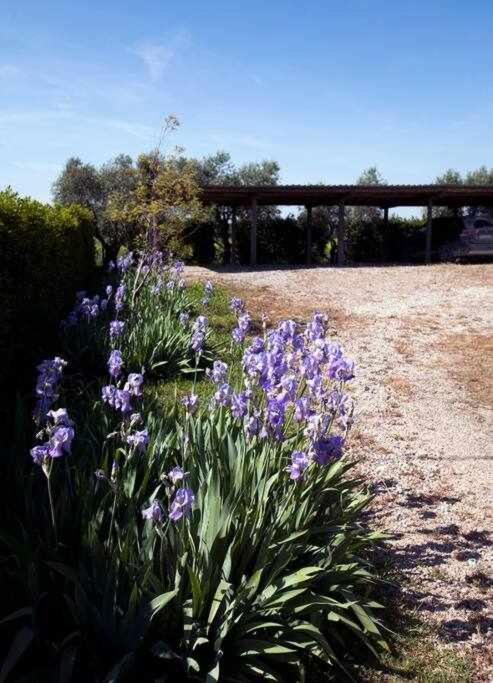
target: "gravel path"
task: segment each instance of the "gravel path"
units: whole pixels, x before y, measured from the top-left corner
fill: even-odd
[[[316,309],[330,314],[336,335],[357,364],[357,376],[352,387],[356,404],[356,418],[350,448],[361,457],[361,469],[377,493],[373,511],[380,527],[395,536],[388,547],[409,579],[402,595],[435,626],[437,642],[451,643],[460,651],[466,651],[476,666],[478,680],[493,681],[493,265],[442,265],[431,266],[328,269],[265,269],[234,271],[213,271],[203,268],[187,268],[189,278],[219,280],[244,297],[254,314],[264,311],[274,319],[281,317],[305,318]]]

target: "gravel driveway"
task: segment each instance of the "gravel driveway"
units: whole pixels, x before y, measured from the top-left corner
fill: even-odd
[[[377,494],[373,510],[379,526],[394,536],[388,548],[408,579],[402,595],[435,626],[437,642],[452,643],[459,651],[466,651],[477,666],[478,680],[493,680],[493,421],[493,265],[440,265],[433,266],[239,270],[233,271],[187,268],[188,278],[222,281],[229,289],[243,297],[255,315],[265,311],[273,320],[280,317],[305,318],[316,309],[330,314],[335,333],[358,367],[353,387],[357,416],[351,438],[351,450],[361,457],[361,469]]]

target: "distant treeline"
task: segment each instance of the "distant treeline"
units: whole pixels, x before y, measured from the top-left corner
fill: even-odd
[[[69,159],[53,188],[54,201],[65,205],[77,202],[92,210],[96,221],[96,233],[108,258],[116,253],[121,246],[131,246],[139,232],[134,218],[136,211],[114,210],[114,203],[125,204],[125,198],[135,193],[141,181],[142,173],[152,155],[141,155],[137,161],[126,155],[121,155],[98,168],[77,158]],[[348,207],[346,211],[347,259],[353,262],[405,262],[423,259],[425,220],[421,217],[405,218],[391,215],[386,226],[383,220],[383,210],[370,207]],[[228,153],[221,151],[199,159],[177,154],[159,158],[169,174],[173,170],[172,194],[179,180],[193,178],[197,186],[211,184],[236,185],[277,185],[280,181],[280,165],[272,159],[236,166]],[[278,207],[260,207],[258,218],[258,259],[260,263],[292,264],[304,262],[305,238],[305,211],[283,215]],[[185,218],[173,237],[172,246],[187,261],[199,263],[221,262],[230,259],[224,248],[232,210],[227,207],[218,207],[200,215],[193,220]],[[313,263],[332,263],[336,252],[336,230],[338,215],[336,207],[318,207],[313,210]],[[433,250],[438,250],[445,243],[457,239],[462,226],[461,216],[464,211],[475,211],[474,207],[463,210],[434,209]],[[437,184],[493,184],[493,169],[482,168],[463,174],[451,169],[435,179]],[[239,210],[235,259],[241,263],[249,262],[249,226],[247,210]],[[370,167],[355,180],[357,184],[382,185],[387,184],[376,167]],[[169,201],[169,191],[164,198]]]

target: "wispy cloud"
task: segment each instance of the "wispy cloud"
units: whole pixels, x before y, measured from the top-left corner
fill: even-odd
[[[153,82],[160,80],[166,70],[179,52],[185,49],[190,45],[191,39],[190,34],[185,31],[179,31],[173,35],[167,40],[159,42],[144,42],[137,45],[130,50],[143,61],[148,72],[150,78]]]
[[[56,107],[41,111],[24,111],[0,113],[0,131],[5,131],[22,126],[28,126],[32,129],[36,128],[53,130],[55,126],[63,126],[64,131],[81,131],[86,129],[119,131],[128,136],[150,143],[156,135],[156,130],[151,126],[135,121],[105,117],[87,116],[75,110]]]
[[[66,111],[51,109],[46,110],[14,111],[0,113],[0,126],[15,126],[24,124],[32,126],[39,125],[50,125],[64,119],[74,118],[74,114]]]
[[[122,120],[112,119],[103,119],[101,122],[106,126],[123,132],[140,140],[148,142],[152,140],[156,135],[156,130],[150,126],[144,124]]]
[[[12,78],[18,76],[21,72],[20,68],[14,65],[9,64],[0,65],[0,78]]]

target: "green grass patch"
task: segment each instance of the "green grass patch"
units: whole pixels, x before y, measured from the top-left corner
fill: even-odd
[[[398,597],[391,599],[385,593],[389,591],[384,587],[376,599],[386,606],[385,623],[394,635],[389,644],[391,649],[382,655],[380,661],[357,666],[355,671],[356,679],[365,683],[400,683],[406,681],[413,681],[417,683],[474,683],[474,669],[467,656],[454,650],[452,646],[438,643],[437,628],[424,621],[423,617],[402,603]],[[396,567],[387,553],[377,566],[380,577],[389,585],[402,586],[409,582],[404,573]]]
[[[189,287],[188,291],[193,307],[192,314],[196,316],[200,314],[206,315],[209,321],[210,335],[208,339],[208,347],[213,351],[213,355],[227,363],[231,371],[230,378],[234,384],[241,375],[241,362],[242,348],[232,342],[231,335],[236,319],[229,306],[231,296],[225,288],[215,286],[213,295],[210,302],[206,308],[202,305],[203,293],[203,284],[195,283]],[[208,381],[203,370],[195,374],[183,374],[175,378],[165,379],[147,387],[148,395],[166,410],[171,407],[183,396],[193,390],[198,396],[202,405],[211,398],[215,388],[212,382]]]

